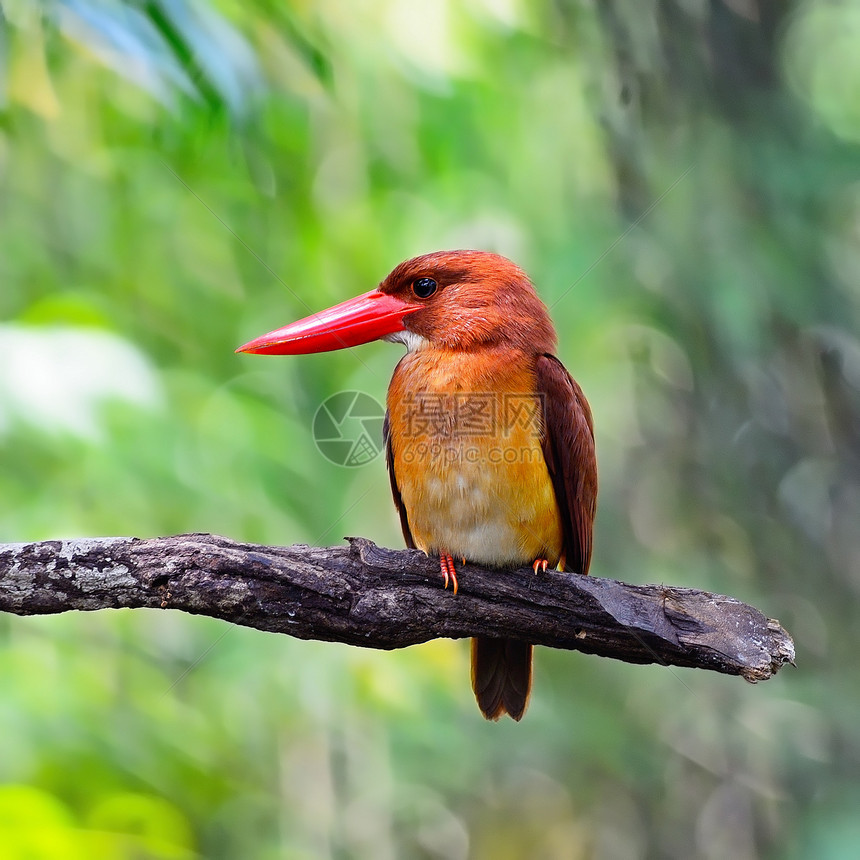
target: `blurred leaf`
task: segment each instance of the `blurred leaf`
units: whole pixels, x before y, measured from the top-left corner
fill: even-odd
[[[18,785],[0,786],[0,835],[2,839],[4,856],[12,860],[76,860],[85,858],[84,846],[71,815],[59,800],[47,793],[28,786]]]
[[[179,858],[196,856],[192,850],[193,840],[187,821],[177,809],[160,798],[141,794],[119,793],[105,798],[92,809],[87,821],[93,829],[131,835],[148,856],[155,858]]]

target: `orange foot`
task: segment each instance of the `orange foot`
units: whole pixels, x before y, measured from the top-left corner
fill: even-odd
[[[450,581],[453,585],[453,592],[456,596],[458,589],[458,582],[454,562],[452,556],[448,553],[444,551],[440,553],[440,569],[444,579],[444,588],[447,589]]]
[[[539,569],[543,572],[546,573],[548,565],[548,559],[536,559],[533,564],[533,569],[535,574],[537,574]]]

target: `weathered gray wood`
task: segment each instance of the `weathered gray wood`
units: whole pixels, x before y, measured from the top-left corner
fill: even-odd
[[[768,679],[794,657],[794,645],[786,630],[754,608],[732,598],[686,588],[629,585],[618,581],[553,572],[494,571],[467,564],[459,573],[459,595],[443,590],[438,561],[412,550],[386,550],[363,538],[350,539],[350,546],[322,548],[304,546],[274,547],[239,543],[214,535],[192,534],[151,539],[115,538],[60,540],[26,544],[0,544],[0,610],[25,615],[122,607],[176,609],[306,639],[317,639],[383,649],[403,647],[441,637],[506,636],[556,648],[576,650],[635,663],[657,663],[714,670],[756,681]]]

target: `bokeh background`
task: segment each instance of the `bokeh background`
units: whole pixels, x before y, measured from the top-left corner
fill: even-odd
[[[522,724],[483,722],[470,695],[467,644],[444,640],[393,654],[294,640],[171,612],[119,611],[37,618],[0,617],[0,852],[4,858],[540,858],[848,858],[860,851],[860,634],[856,611],[860,573],[860,4],[763,0],[322,0],[3,0],[0,45],[0,541],[206,531],[257,542],[331,544],[356,533],[401,546],[382,459],[354,470],[334,466],[316,451],[310,429],[318,404],[341,389],[382,397],[400,348],[377,343],[352,353],[279,359],[234,355],[233,347],[262,332],[374,286],[400,259],[439,248],[478,247],[507,254],[529,270],[560,328],[560,357],[584,387],[595,413],[601,485],[593,570],[597,575],[718,590],[752,602],[795,634],[799,665],[761,686],[698,671],[635,666],[539,648],[533,704]]]

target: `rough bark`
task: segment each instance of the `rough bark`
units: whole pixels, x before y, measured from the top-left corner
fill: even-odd
[[[501,636],[638,663],[657,663],[714,670],[756,681],[768,679],[794,657],[794,642],[778,622],[734,598],[691,589],[651,585],[638,586],[607,579],[549,572],[487,570],[470,564],[460,570],[458,595],[443,589],[437,561],[413,550],[388,551],[363,538],[350,539],[350,546],[322,548],[304,546],[276,547],[242,544],[216,535],[194,534],[151,539],[117,538],[58,540],[26,544],[0,544],[0,610],[24,616],[119,607],[177,609],[305,639],[316,639],[382,649],[403,647],[442,637]]]

